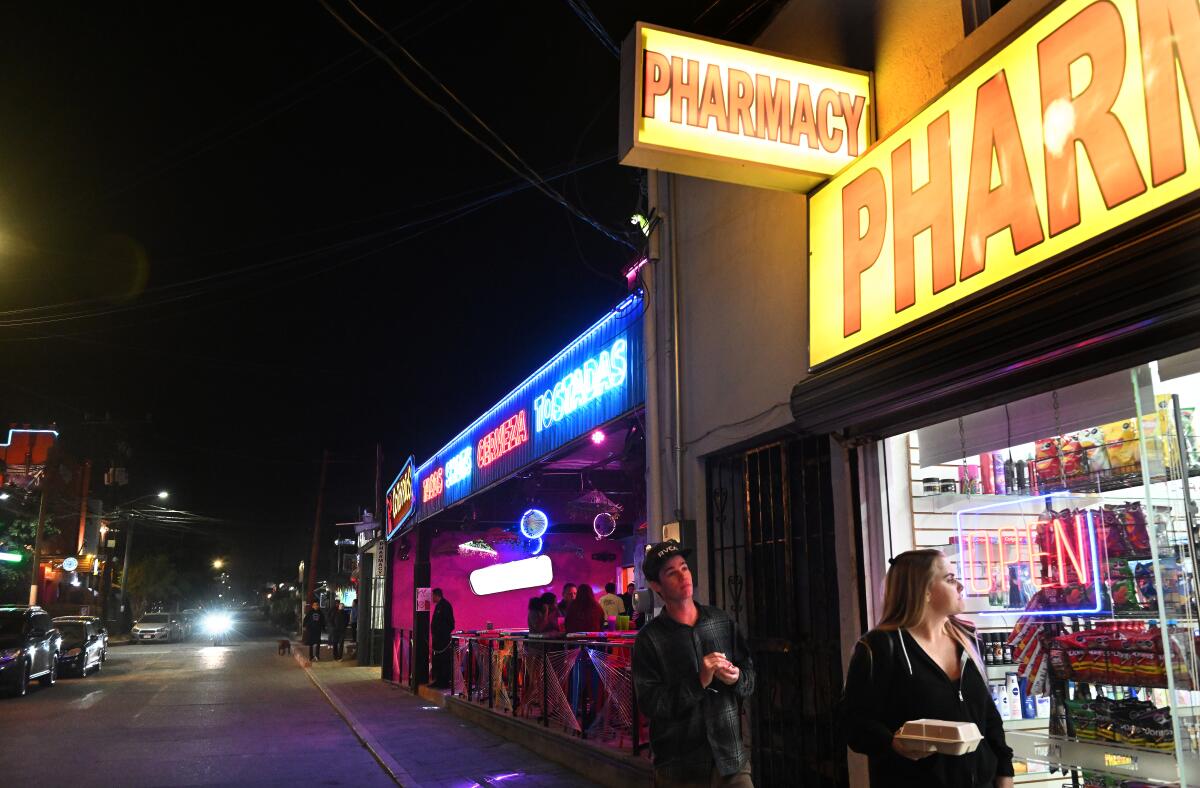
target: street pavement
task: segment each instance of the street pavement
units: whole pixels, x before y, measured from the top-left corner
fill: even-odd
[[[575,786],[589,783],[517,746],[479,730],[378,679],[378,669],[319,663],[307,672],[296,659],[276,655],[277,637],[263,624],[248,623],[227,645],[215,647],[203,640],[174,644],[139,644],[111,648],[102,672],[83,678],[62,678],[50,689],[34,684],[26,698],[0,698],[0,730],[3,734],[1,785],[155,786],[212,785],[296,786],[308,785],[403,786],[407,788],[468,788],[472,786]]]

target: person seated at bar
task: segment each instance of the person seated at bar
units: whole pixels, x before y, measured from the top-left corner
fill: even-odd
[[[555,594],[551,591],[547,591],[541,595],[545,614],[540,632],[548,634],[561,632],[562,630]]]
[[[546,615],[545,602],[541,596],[535,596],[530,599],[527,614],[527,626],[530,635],[542,633]]]
[[[596,600],[591,586],[585,583],[578,586],[575,598],[568,609],[563,624],[563,628],[566,633],[577,632],[597,632],[601,630],[605,621],[605,615],[604,610]]]

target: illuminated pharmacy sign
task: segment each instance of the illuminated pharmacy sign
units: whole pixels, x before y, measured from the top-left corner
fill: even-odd
[[[1193,2],[1067,0],[813,194],[809,204],[809,363],[813,366],[841,357],[1020,275],[1047,275],[1037,269],[1163,207],[1192,196],[1200,186],[1200,145],[1197,141],[1200,53],[1190,32],[1200,31],[1200,8]]]
[[[538,432],[550,427],[594,400],[623,385],[626,379],[628,342],[622,338],[615,341],[596,356],[588,358],[581,366],[573,370],[536,398],[534,404],[536,428]]]
[[[642,337],[643,299],[640,293],[629,296],[509,393],[420,466],[415,476],[420,488],[420,500],[415,519],[421,521],[475,493],[504,480],[555,451],[643,405],[645,390]]]
[[[989,596],[996,590],[1010,605],[991,607],[979,615],[1016,615],[1031,616],[1097,613],[1103,608],[1103,595],[1096,523],[1093,512],[1086,510],[1063,512],[1048,520],[1024,515],[1022,524],[983,528],[971,527],[977,513],[994,514],[997,509],[1011,508],[1022,503],[1041,503],[1041,497],[989,505],[961,511],[956,516],[960,579],[966,592],[974,596]],[[1033,591],[1032,599],[1019,606],[1014,606],[1010,587],[1026,581]],[[1015,595],[1022,598],[1023,592],[1017,588]]]
[[[413,459],[411,455],[386,493],[386,505],[387,533],[389,537],[405,524],[414,511],[414,476],[415,468]]]
[[[869,73],[821,65],[639,22],[624,44],[621,57],[620,152],[622,164],[756,186],[806,192],[848,164],[871,144],[873,108]]]

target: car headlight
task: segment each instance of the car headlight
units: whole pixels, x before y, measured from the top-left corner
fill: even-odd
[[[67,657],[73,657],[77,656],[82,653],[82,649],[77,647],[68,650],[65,655]]]
[[[22,654],[22,648],[11,648],[0,650],[0,662],[5,662],[14,660]]]

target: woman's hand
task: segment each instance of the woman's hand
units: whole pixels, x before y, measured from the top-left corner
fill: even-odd
[[[995,788],[1013,788],[1014,784],[1014,778],[1010,776],[1000,776],[995,779],[994,784]]]
[[[899,731],[897,731],[892,740],[891,746],[894,752],[907,759],[914,761],[920,760],[933,754],[933,752],[925,750],[917,745],[911,745],[907,742],[899,737]]]

